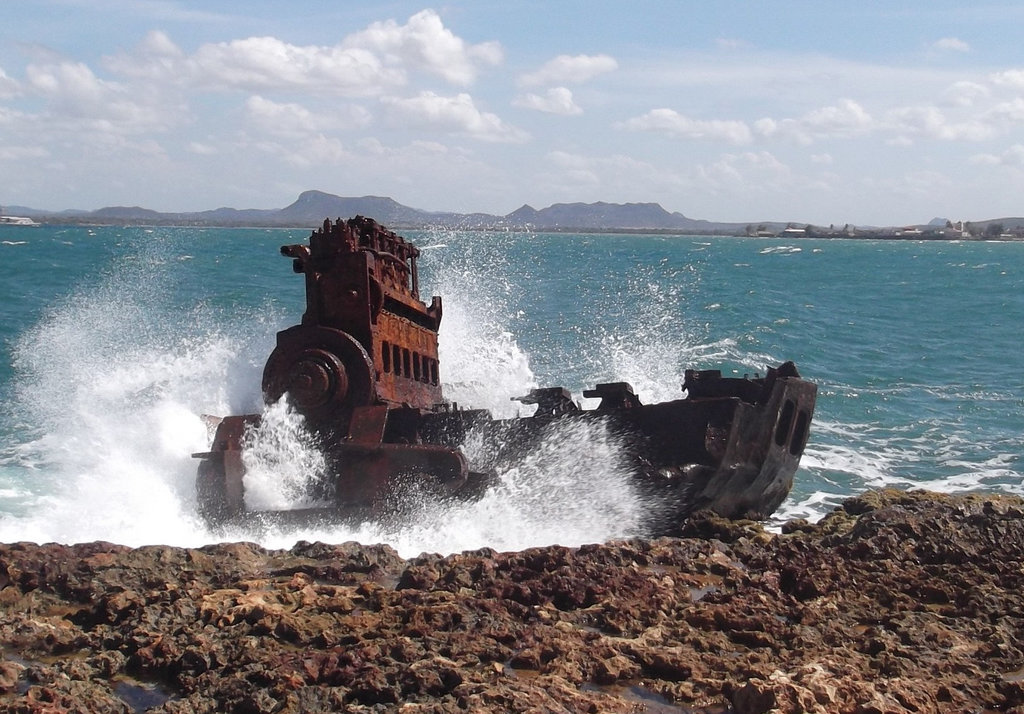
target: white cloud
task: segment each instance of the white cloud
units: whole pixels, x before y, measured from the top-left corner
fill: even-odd
[[[798,118],[775,119],[768,117],[757,120],[753,125],[755,132],[761,136],[786,138],[805,145],[819,139],[838,137],[848,137],[867,132],[873,128],[875,124],[870,114],[858,103],[849,99],[842,99],[838,103],[813,110]]]
[[[933,199],[937,196],[946,195],[949,189],[956,189],[957,181],[947,174],[931,170],[910,170],[903,173],[895,173],[878,178],[869,178],[864,182],[881,194],[885,194],[899,201],[926,199]]]
[[[329,113],[316,114],[300,104],[275,102],[255,94],[246,101],[246,109],[251,120],[267,132],[280,135],[301,135],[333,130],[366,126],[370,120],[370,113],[362,106],[333,107]]]
[[[1024,69],[1011,69],[991,74],[989,78],[993,83],[997,85],[1010,87],[1012,89],[1024,89]]]
[[[84,63],[63,62],[49,65],[29,65],[26,69],[26,91],[46,98],[50,103],[49,116],[35,118],[53,125],[71,125],[77,122],[80,127],[94,130],[136,133],[155,130],[162,130],[184,119],[183,112],[170,110],[153,91],[134,92],[128,86],[98,78]]]
[[[612,72],[618,68],[617,60],[608,55],[560,55],[547,62],[538,71],[520,76],[520,84],[524,86],[538,86],[552,84],[579,83],[585,82],[601,74]]]
[[[377,157],[387,157],[392,158],[397,157],[406,159],[415,156],[420,158],[427,157],[440,157],[454,153],[449,147],[439,142],[429,141],[412,141],[408,146],[399,148],[385,146],[378,138],[368,137],[357,142],[359,149],[370,155]]]
[[[190,141],[186,146],[186,150],[190,153],[203,156],[215,155],[219,153],[219,149],[214,145],[196,141]]]
[[[547,113],[563,115],[578,115],[584,111],[575,103],[572,93],[567,87],[555,87],[547,90],[543,96],[531,93],[517,97],[514,101],[514,105]]]
[[[932,48],[943,51],[965,52],[969,52],[970,48],[969,44],[955,37],[946,37],[948,38],[943,38],[933,43]]]
[[[48,157],[50,153],[46,148],[38,146],[6,146],[0,145],[0,161],[17,161],[26,159],[35,160]]]
[[[630,156],[619,154],[593,156],[565,151],[554,151],[546,154],[531,187],[546,205],[556,201],[606,200],[610,191],[626,200],[649,201],[659,193],[678,194],[684,187],[674,168],[666,169]]]
[[[380,100],[389,110],[388,117],[392,119],[403,119],[407,124],[433,126],[442,130],[465,134],[480,140],[495,142],[511,142],[516,143],[526,141],[528,137],[524,132],[502,121],[496,114],[479,111],[470,95],[463,93],[453,96],[442,96],[433,92],[425,91],[412,98],[384,97]]]
[[[454,142],[444,143],[420,139],[388,145],[376,138],[366,137],[353,144],[348,169],[343,165],[336,171],[319,174],[328,180],[333,176],[338,183],[322,183],[329,191],[332,185],[353,186],[353,191],[394,196],[405,204],[432,210],[452,210],[469,212],[481,210],[481,202],[507,204],[511,199],[507,196],[508,184],[504,169],[478,148],[470,150]],[[351,170],[351,165],[359,165],[358,173]]]
[[[865,131],[871,127],[873,118],[856,102],[849,99],[842,99],[838,104],[825,107],[807,113],[802,120],[802,124],[813,132],[829,135],[849,135]]]
[[[721,188],[735,188],[739,186],[754,186],[791,185],[788,181],[791,175],[791,170],[769,151],[748,152],[724,154],[716,161],[699,169],[700,175],[714,187]]]
[[[377,94],[385,88],[405,84],[406,78],[403,70],[385,68],[380,59],[366,50],[355,48],[294,46],[272,37],[254,37],[223,43],[202,45],[187,62],[190,80],[211,88],[241,88],[253,90],[284,89],[317,90],[344,95],[361,96]]]
[[[148,33],[138,47],[138,51],[146,56],[160,58],[177,59],[184,56],[183,52],[170,38],[166,33],[158,30],[153,30]]]
[[[943,103],[950,106],[969,108],[986,99],[990,96],[991,92],[986,86],[976,82],[966,81],[957,81],[950,85],[942,94]]]
[[[744,40],[731,38],[717,38],[714,43],[719,49],[727,51],[733,51],[745,48],[749,46],[748,42]]]
[[[257,95],[249,98],[245,104],[250,117],[263,127],[276,133],[303,133],[314,132],[318,130],[316,119],[307,109],[295,103],[277,103]]]
[[[93,23],[133,13],[134,21],[89,34],[91,45],[54,25],[28,24],[0,60],[0,153],[6,175],[19,177],[12,190],[69,205],[145,200],[147,190],[158,200],[223,203],[238,197],[276,201],[282,187],[301,188],[320,161],[327,190],[369,190],[434,208],[460,200],[475,210],[549,197],[559,200],[661,200],[665,205],[728,218],[733,206],[772,211],[805,204],[821,215],[833,210],[883,211],[885,189],[861,190],[872,177],[902,177],[915,167],[936,167],[954,177],[966,164],[1024,167],[1024,63],[999,63],[999,55],[975,50],[953,35],[907,60],[906,46],[883,44],[843,59],[812,34],[806,42],[777,44],[742,27],[734,36],[760,37],[753,46],[707,32],[704,45],[634,45],[627,36],[587,48],[547,35],[548,53],[535,62],[516,34],[520,25],[500,26],[474,5],[352,20],[374,10],[306,9],[312,17],[284,18],[275,8],[247,8],[201,26],[161,20],[129,0],[72,0]],[[528,117],[537,141],[509,122],[529,109],[572,121]],[[961,177],[963,196],[1003,172],[974,170],[976,177]],[[1012,191],[978,190],[979,212],[996,199],[1010,202]],[[495,38],[514,43],[518,56],[507,63]],[[834,205],[822,200],[821,178],[835,194]],[[58,159],[69,168],[56,182],[53,166]],[[782,176],[786,187],[756,185]],[[941,49],[956,63],[933,61]],[[554,145],[566,151],[548,156],[541,149]],[[688,206],[669,205],[687,195]],[[159,0],[171,9],[181,0]],[[580,156],[591,149],[608,155]],[[491,205],[474,204],[483,195]]]
[[[547,153],[547,157],[551,164],[567,170],[590,170],[601,167],[615,169],[631,168],[650,169],[651,165],[628,156],[621,155],[601,156],[592,156],[558,150]]]
[[[828,189],[817,182],[813,186],[769,151],[726,153],[711,162],[694,165],[686,178],[686,192],[691,201],[698,200],[707,203],[730,204],[719,208],[723,210],[716,220],[741,221],[762,221],[778,216],[781,208],[786,220],[808,220],[809,216],[802,216],[791,198],[794,194],[807,198],[812,191],[817,196]],[[712,218],[709,211],[704,210],[693,217]]]
[[[124,92],[115,84],[101,80],[83,63],[65,62],[51,65],[29,65],[26,69],[26,77],[30,88],[37,93],[61,101],[63,109],[75,111],[83,110],[100,105],[109,100],[118,96]]]
[[[349,156],[340,140],[320,134],[314,134],[302,138],[297,141],[291,141],[284,143],[271,140],[263,140],[254,142],[253,146],[260,151],[278,158],[286,164],[306,170],[311,167],[344,164]]]
[[[778,135],[782,130],[783,122],[793,122],[793,120],[778,120],[768,117],[764,117],[756,120],[752,123],[753,131],[762,136],[771,137]]]
[[[500,64],[504,56],[499,44],[492,42],[470,45],[447,29],[434,11],[423,10],[401,25],[392,20],[374,23],[364,30],[350,35],[334,46],[294,45],[272,36],[252,37],[202,45],[191,56],[187,55],[163,32],[153,30],[132,51],[104,59],[107,68],[126,77],[143,78],[211,89],[243,89],[251,91],[289,90],[316,91],[345,96],[373,96],[407,84],[411,73],[428,72],[460,86],[472,83],[482,67]]]
[[[641,131],[657,131],[666,133],[672,136],[688,139],[724,140],[736,144],[750,143],[752,137],[750,129],[744,122],[732,120],[699,120],[688,117],[668,108],[653,109],[642,116],[632,118],[624,122],[620,126],[627,129]]]
[[[111,71],[126,77],[164,81],[178,78],[183,69],[185,54],[166,34],[160,31],[150,31],[131,53],[122,52],[103,59],[104,66]]]
[[[1007,102],[1003,102],[995,105],[984,115],[1001,123],[1015,124],[1024,122],[1024,98],[1019,97]]]
[[[561,151],[549,152],[547,167],[550,174],[557,176],[557,180],[552,182],[564,185],[568,184],[576,188],[583,186],[590,187],[599,186],[601,182],[602,164],[606,164],[607,160],[603,161],[599,158],[587,156]]]
[[[6,99],[16,96],[20,91],[19,83],[7,75],[1,67],[0,69],[0,99]]]
[[[974,119],[962,122],[953,122],[939,109],[933,106],[900,107],[889,112],[888,119],[894,129],[909,135],[916,135],[946,141],[980,141],[992,138],[995,134],[993,127]]]
[[[470,85],[476,78],[482,65],[499,65],[503,59],[503,52],[499,43],[493,42],[470,45],[447,29],[435,11],[427,9],[413,15],[404,26],[392,20],[374,23],[365,30],[350,36],[343,42],[343,47],[352,50],[363,50],[381,55],[385,64],[411,69],[421,69],[442,77],[447,81],[460,85]]]
[[[1001,154],[997,155],[993,154],[979,154],[975,155],[970,158],[971,163],[980,165],[1020,167],[1024,166],[1024,145],[1018,144],[1014,144]]]
[[[20,112],[0,105],[0,124],[6,124],[13,125],[23,121],[24,115]]]
[[[251,140],[260,151],[274,156],[292,166],[304,169],[318,164],[335,165],[351,160],[351,154],[340,139],[332,133],[337,130],[366,125],[370,120],[369,112],[362,107],[354,106],[341,108],[333,107],[330,112],[314,112],[302,105],[292,102],[276,102],[256,94],[246,101],[246,111],[252,127],[258,130],[259,138]]]

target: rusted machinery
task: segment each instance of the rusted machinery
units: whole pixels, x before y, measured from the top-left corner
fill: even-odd
[[[294,270],[305,275],[306,307],[300,324],[277,333],[277,344],[266,363],[261,387],[268,405],[283,397],[303,416],[325,458],[327,479],[317,487],[329,511],[347,518],[385,517],[408,491],[473,499],[493,483],[495,465],[514,463],[538,443],[552,426],[572,420],[601,420],[620,440],[638,489],[650,499],[651,533],[671,533],[694,509],[709,508],[729,517],[768,517],[786,498],[807,439],[816,397],[816,385],[801,379],[791,361],[769,369],[764,377],[726,378],[717,371],[687,371],[683,398],[644,406],[626,382],[599,384],[583,396],[601,399],[596,409],[582,410],[562,387],[538,389],[518,400],[537,407],[533,416],[497,421],[486,411],[461,409],[443,401],[437,340],[442,314],[441,298],[433,297],[429,306],[419,299],[418,248],[370,219],[357,217],[323,224],[305,244],[282,246],[282,253],[292,258]],[[262,417],[252,414],[220,419],[209,451],[193,455],[201,460],[196,487],[202,514],[213,523],[247,519],[243,454],[246,430],[258,425]],[[471,433],[483,443],[488,462],[471,466],[460,448]]]

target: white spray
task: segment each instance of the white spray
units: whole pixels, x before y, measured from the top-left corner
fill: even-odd
[[[212,532],[198,519],[194,487],[197,461],[190,454],[208,450],[210,437],[202,415],[261,413],[260,372],[278,331],[289,322],[272,307],[233,308],[230,316],[200,307],[187,316],[163,307],[160,285],[129,273],[112,275],[103,285],[68,299],[21,339],[15,352],[18,375],[17,405],[33,432],[18,448],[26,489],[19,516],[10,507],[0,524],[0,539],[72,542],[101,539],[133,545],[149,543],[196,545],[220,539],[256,538],[270,547],[288,547],[297,540],[388,542],[407,555],[425,551],[449,552],[485,546],[508,550],[553,543],[574,545],[636,534],[644,516],[614,437],[598,423],[560,425],[520,462],[499,473],[499,484],[475,503],[460,503],[425,496],[407,507],[402,523]],[[511,284],[494,277],[509,274],[499,250],[490,255],[472,255],[459,246],[436,250],[438,286],[446,302],[440,344],[445,396],[466,406],[491,409],[499,418],[514,415],[517,405],[509,400],[537,386],[529,361],[509,329]],[[246,497],[249,507],[274,509],[310,505],[301,494],[323,471],[323,461],[297,418],[281,404],[264,410],[261,428],[248,436]],[[640,380],[652,361],[678,371],[678,362],[652,332],[637,322],[628,336],[606,333],[603,347],[615,371]],[[654,293],[650,304],[663,311],[674,311],[673,296]],[[679,375],[654,375],[650,390],[665,381],[678,385]]]

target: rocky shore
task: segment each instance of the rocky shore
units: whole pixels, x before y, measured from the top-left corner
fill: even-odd
[[[73,545],[0,544],[0,710],[15,712],[299,712],[332,711],[475,712],[703,712],[751,714],[770,712],[1024,712],[1024,501],[1017,497],[884,491],[854,497],[817,524],[792,522],[776,535],[755,524],[698,516],[678,538],[624,541],[576,548],[548,547],[513,553],[482,551],[404,559],[387,546],[300,544],[284,552],[241,542],[191,549],[157,546],[134,549],[105,543]]]

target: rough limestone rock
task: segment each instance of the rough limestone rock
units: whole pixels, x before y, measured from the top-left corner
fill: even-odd
[[[385,546],[301,544],[283,552],[240,542],[193,549],[158,547],[132,549],[106,543],[0,545],[0,709],[15,712],[127,712],[232,713],[338,711],[465,712],[691,712],[751,714],[806,712],[865,714],[1024,711],[1024,502],[1018,497],[884,491],[854,497],[819,523],[791,522],[776,535],[754,523],[695,516],[681,538],[615,542],[578,548],[548,547],[507,554],[484,550],[445,557],[426,554],[407,561]]]

